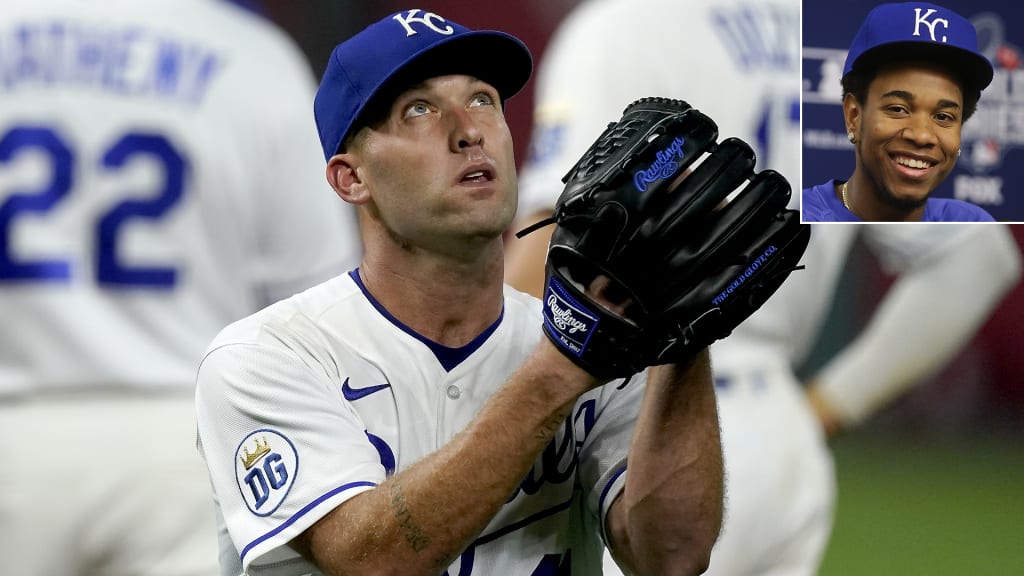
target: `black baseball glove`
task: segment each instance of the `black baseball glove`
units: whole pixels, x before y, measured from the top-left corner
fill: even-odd
[[[572,360],[592,374],[602,378],[626,377],[653,365],[682,362],[717,339],[723,338],[758,308],[778,289],[803,255],[810,233],[795,211],[786,209],[792,189],[784,177],[770,169],[754,173],[755,156],[749,145],[734,137],[717,144],[718,130],[714,121],[682,101],[647,97],[628,106],[619,121],[611,124],[563,179],[565,185],[552,218],[520,232],[519,237],[550,222],[558,223],[548,248],[544,301],[544,334]]]

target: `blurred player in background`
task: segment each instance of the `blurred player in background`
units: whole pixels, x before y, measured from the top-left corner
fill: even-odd
[[[830,534],[836,483],[824,434],[857,424],[893,398],[938,370],[967,340],[1020,275],[1020,256],[1006,229],[992,225],[952,227],[815,226],[803,263],[808,269],[793,274],[778,293],[726,339],[711,346],[726,462],[726,518],[707,575],[815,575]],[[665,0],[592,0],[579,6],[556,34],[539,68],[536,121],[532,153],[521,179],[520,221],[513,231],[549,215],[562,189],[560,180],[591,141],[633,98],[654,95],[684,99],[716,119],[722,134],[760,143],[759,159],[797,183],[799,176],[799,3],[794,1],[680,2]],[[806,361],[824,321],[848,254],[860,234],[891,271],[901,274],[865,330],[821,370],[807,397],[793,370]],[[511,240],[506,268],[507,282],[536,295],[541,293],[548,235],[541,229],[521,240]],[[619,573],[609,556],[605,558],[605,574]]]
[[[753,146],[761,166],[774,168],[792,181],[799,168],[799,0],[710,1],[642,0],[634,4],[623,0],[587,0],[576,7],[551,38],[536,79],[535,114],[530,153],[520,179],[519,221],[525,225],[549,216],[560,189],[560,180],[591,142],[637,97],[662,96],[682,99],[714,118],[723,137],[737,136]],[[543,268],[534,266],[536,255],[545,254],[551,229],[543,229],[511,243],[506,278],[513,285],[538,287],[543,283]]]
[[[848,181],[834,180],[803,190],[802,216],[804,221],[890,222],[991,222],[995,220],[982,207],[956,199],[930,198],[931,193],[948,177],[960,155],[961,129],[976,109],[982,91],[993,80],[993,66],[978,50],[977,34],[971,22],[949,9],[921,2],[882,4],[871,9],[851,43],[842,75],[843,109],[847,135],[855,150],[856,168]]]
[[[304,57],[280,31],[235,6],[210,0],[17,0],[5,2],[0,20],[0,313],[0,435],[10,443],[0,481],[0,554],[5,575],[209,575],[218,571],[214,517],[208,477],[195,448],[194,377],[203,349],[223,325],[354,264],[360,253],[354,219],[347,218],[324,182],[314,125],[307,111],[316,86]]]

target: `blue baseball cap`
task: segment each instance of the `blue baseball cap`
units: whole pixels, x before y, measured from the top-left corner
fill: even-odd
[[[854,70],[868,69],[894,57],[924,57],[947,63],[963,78],[969,88],[981,90],[988,86],[993,77],[993,67],[987,58],[977,50],[977,31],[968,20],[951,10],[933,4],[921,2],[880,4],[869,12],[853,40],[848,53],[843,73],[844,77]]]
[[[435,14],[417,8],[394,13],[369,26],[337,46],[333,50],[315,98],[314,115],[325,157],[328,161],[339,149],[357,120],[376,96],[395,97],[401,91],[427,78],[449,74],[468,74],[495,86],[503,101],[515,94],[526,84],[532,72],[533,62],[530,52],[521,40],[503,32],[488,30],[472,30]]]

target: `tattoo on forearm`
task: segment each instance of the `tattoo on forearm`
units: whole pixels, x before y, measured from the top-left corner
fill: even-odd
[[[565,421],[568,416],[568,413],[559,412],[559,413],[543,422],[541,426],[536,433],[536,437],[538,440],[547,441],[553,439],[559,430],[565,425]]]
[[[552,420],[543,423],[536,433],[536,439],[543,441],[547,441],[554,437],[559,427],[557,423]]]
[[[434,560],[434,568],[440,569],[451,565],[458,556],[456,555],[441,554]]]
[[[430,544],[430,539],[416,523],[413,519],[403,492],[401,486],[398,482],[391,482],[390,491],[392,509],[393,513],[403,531],[406,541],[415,552],[420,552],[427,548]]]

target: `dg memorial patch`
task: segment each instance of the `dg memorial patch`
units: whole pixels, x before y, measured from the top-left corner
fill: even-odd
[[[235,457],[236,478],[240,492],[248,507],[256,516],[269,516],[281,505],[294,482],[298,469],[298,456],[293,443],[281,433],[270,429],[260,429],[249,434],[238,446]]]

